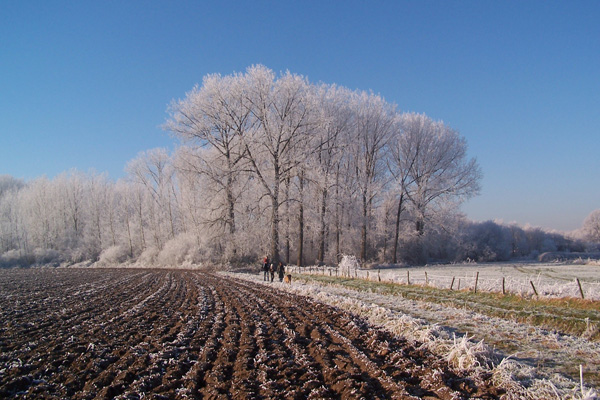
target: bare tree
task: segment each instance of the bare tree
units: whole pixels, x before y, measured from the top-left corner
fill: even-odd
[[[223,217],[224,224],[228,227],[229,239],[232,240],[236,230],[235,220],[236,188],[238,178],[243,170],[244,150],[241,139],[252,126],[251,112],[247,99],[247,79],[239,73],[231,76],[210,75],[206,76],[201,87],[197,86],[187,94],[185,99],[172,103],[170,109],[170,118],[164,127],[185,141],[190,148],[186,157],[182,157],[178,166],[188,172],[192,171],[208,176],[211,181],[218,186],[227,212]],[[214,149],[213,153],[202,153],[197,151],[197,147],[205,147]],[[210,159],[204,160],[196,156],[211,154]]]
[[[86,187],[87,195],[87,203],[85,206],[88,210],[90,220],[87,233],[90,249],[94,253],[92,258],[97,258],[103,248],[103,243],[107,241],[104,237],[104,220],[109,219],[108,224],[111,229],[111,234],[113,247],[116,243],[114,232],[113,215],[114,213],[109,204],[110,190],[111,185],[107,178],[106,174],[97,175],[92,173],[87,178],[87,183]]]
[[[18,199],[19,191],[25,186],[24,182],[9,175],[0,175],[0,253],[15,249],[20,248],[22,240],[22,226],[21,215],[19,211],[19,203]]]
[[[409,177],[409,173],[415,160],[409,153],[402,136],[402,131],[399,123],[401,118],[397,118],[396,125],[392,132],[392,136],[388,144],[386,158],[388,168],[394,180],[395,185],[398,198],[395,216],[394,229],[394,235],[392,257],[392,263],[396,264],[397,260],[400,232],[400,228],[402,212],[405,210],[405,198]]]
[[[360,193],[361,215],[361,245],[360,253],[362,262],[366,262],[368,255],[368,234],[373,203],[385,182],[385,167],[383,155],[383,149],[389,139],[394,125],[395,107],[385,102],[383,98],[364,92],[355,94],[352,104],[355,115],[354,133],[351,144],[357,187]]]
[[[278,262],[280,258],[279,250],[280,194],[281,184],[285,182],[292,170],[303,162],[307,153],[310,136],[314,123],[311,104],[311,88],[303,77],[286,73],[277,79],[272,71],[262,66],[254,66],[247,70],[248,96],[253,118],[257,120],[254,128],[242,136],[245,148],[244,154],[249,163],[251,171],[255,174],[263,189],[263,194],[271,200],[271,236],[270,253],[274,262]]]
[[[395,139],[392,164],[395,164],[395,174],[405,194],[413,205],[417,214],[415,224],[416,231],[419,235],[423,235],[428,207],[435,202],[442,199],[450,199],[459,202],[476,195],[480,190],[481,170],[475,159],[467,157],[467,147],[466,140],[457,132],[446,126],[441,122],[435,122],[423,114],[410,113],[402,115],[402,134]]]
[[[133,180],[143,185],[154,201],[148,207],[156,247],[160,250],[166,241],[175,237],[176,233],[175,221],[176,215],[172,193],[174,174],[174,170],[172,161],[166,150],[158,148],[143,152],[135,159],[129,162],[126,168]]]
[[[312,180],[317,187],[318,201],[317,207],[319,216],[318,227],[318,248],[317,261],[325,262],[327,227],[327,214],[330,207],[331,190],[336,186],[336,174],[339,170],[339,166],[344,155],[344,151],[348,146],[350,141],[349,136],[353,120],[349,101],[352,97],[352,91],[332,85],[320,85],[317,92],[318,100],[319,121],[317,129],[313,137],[315,150],[307,161],[309,169],[313,171]]]

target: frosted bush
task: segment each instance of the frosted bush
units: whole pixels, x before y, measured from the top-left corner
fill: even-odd
[[[182,234],[168,241],[158,255],[158,259],[157,260],[160,265],[169,266],[173,266],[185,264],[189,264],[200,261],[198,251],[198,245],[193,235]]]
[[[116,246],[112,246],[103,251],[100,256],[99,260],[99,264],[104,265],[116,265],[124,263],[129,257],[129,251],[126,247],[117,245]]]
[[[353,271],[359,268],[360,268],[360,264],[357,259],[354,255],[343,255],[339,265],[340,270],[344,273],[350,274]]]
[[[147,267],[149,266],[153,266],[156,262],[158,257],[159,251],[154,247],[149,247],[144,250],[137,260],[137,264],[140,264]]]
[[[66,259],[67,262],[71,264],[80,263],[89,260],[88,254],[85,249],[81,248],[74,248],[69,251],[68,250],[68,255]]]
[[[48,264],[60,261],[60,254],[58,251],[51,249],[35,248],[33,254],[34,254],[35,262],[38,264]]]
[[[23,266],[27,264],[25,257],[21,254],[22,252],[18,250],[10,250],[0,255],[0,267],[8,267]]]

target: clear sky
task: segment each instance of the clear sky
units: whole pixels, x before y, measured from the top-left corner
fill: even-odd
[[[124,166],[140,152],[157,147],[174,148],[177,141],[161,130],[171,100],[184,97],[206,74],[244,72],[249,65],[262,64],[278,72],[287,70],[307,77],[312,82],[334,83],[354,89],[371,90],[403,110],[424,113],[455,128],[468,140],[470,156],[476,157],[483,170],[482,194],[463,205],[463,210],[473,221],[494,219],[562,230],[577,229],[589,213],[600,206],[600,1],[336,1],[330,0],[274,1],[26,1],[0,0],[0,173],[28,180],[45,175],[51,178],[67,170],[106,172],[114,180],[124,176]]]

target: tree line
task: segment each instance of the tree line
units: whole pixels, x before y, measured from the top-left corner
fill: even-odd
[[[236,261],[252,262],[263,255],[292,264],[337,263],[342,254],[354,254],[364,263],[422,263],[432,261],[490,261],[529,256],[544,251],[579,250],[585,244],[554,233],[491,222],[479,223],[468,221],[458,210],[461,203],[480,192],[481,171],[477,161],[467,155],[467,142],[456,130],[423,114],[402,113],[380,96],[335,85],[310,83],[306,78],[289,72],[278,75],[260,64],[230,76],[208,75],[182,99],[171,103],[165,128],[179,140],[177,150],[154,149],[142,152],[126,166],[126,177],[113,183],[103,174],[70,171],[51,179],[43,177],[26,183],[5,175],[0,181],[0,260],[3,265],[22,265],[35,263],[97,261],[111,264],[129,262],[170,265],[186,263]]]

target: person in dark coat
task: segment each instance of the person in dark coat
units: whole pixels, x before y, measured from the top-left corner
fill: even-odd
[[[269,279],[269,275],[268,277],[269,271],[270,261],[268,257],[269,256],[265,256],[263,260],[263,270],[264,274],[263,279],[264,281],[268,281]]]
[[[277,270],[279,277],[280,282],[283,282],[285,271],[285,267],[283,263],[281,262],[280,261]]]

